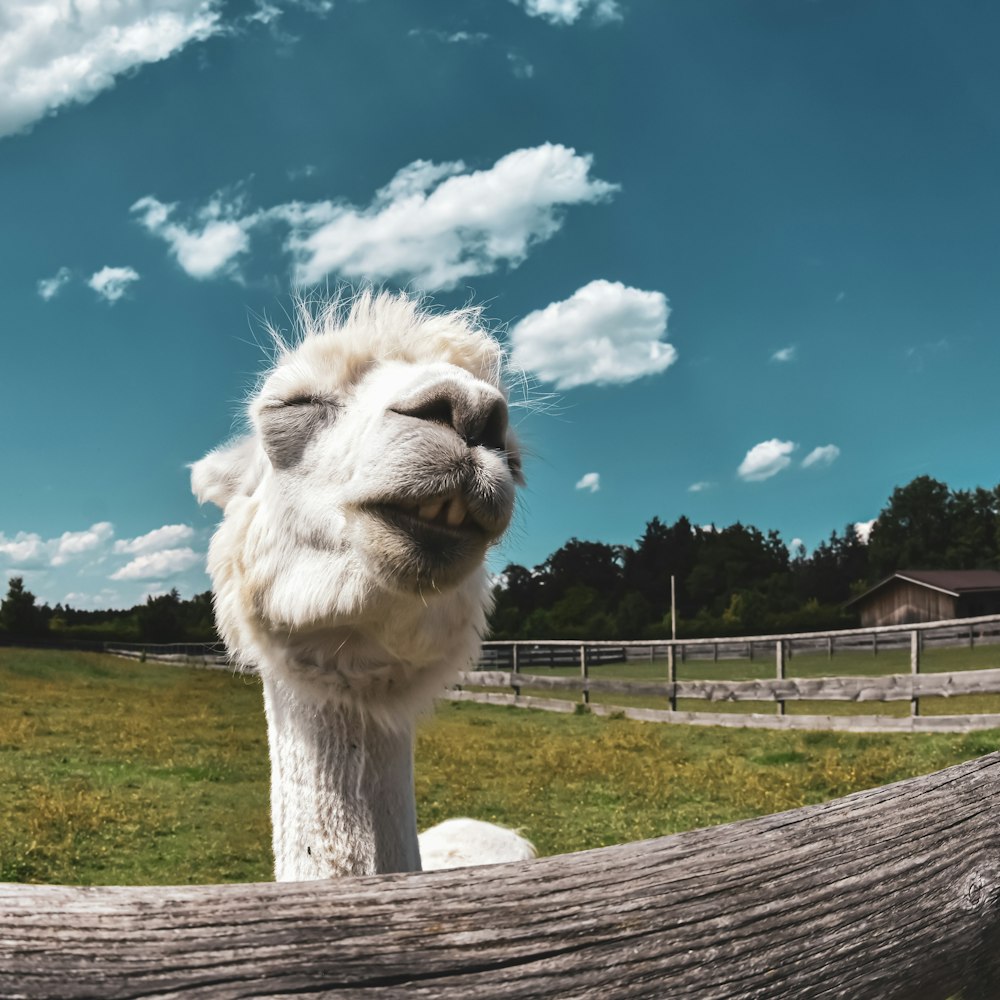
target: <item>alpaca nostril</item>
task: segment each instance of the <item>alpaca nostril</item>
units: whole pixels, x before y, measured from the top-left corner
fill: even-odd
[[[462,435],[470,447],[481,446],[497,451],[503,451],[506,446],[508,419],[507,405],[501,398],[491,402],[484,414],[481,408]]]
[[[508,408],[505,400],[494,392],[470,392],[455,386],[444,386],[407,405],[393,407],[394,412],[417,419],[440,424],[451,428],[471,447],[481,446],[492,450],[505,451],[508,426]]]

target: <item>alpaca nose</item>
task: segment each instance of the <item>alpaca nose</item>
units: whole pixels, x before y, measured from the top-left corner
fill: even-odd
[[[432,386],[413,400],[391,407],[394,412],[417,419],[442,424],[451,428],[471,447],[481,446],[497,451],[504,451],[507,443],[508,409],[506,401],[495,390],[485,387],[479,389],[448,382]]]

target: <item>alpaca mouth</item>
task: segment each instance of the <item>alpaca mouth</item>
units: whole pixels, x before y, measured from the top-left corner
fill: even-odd
[[[487,538],[495,534],[494,526],[485,524],[470,507],[465,497],[456,492],[446,495],[441,495],[417,501],[392,501],[373,504],[367,507],[368,511],[412,534],[415,530],[421,534],[428,532],[455,536]]]

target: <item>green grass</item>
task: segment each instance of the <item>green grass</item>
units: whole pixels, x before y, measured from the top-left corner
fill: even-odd
[[[266,743],[259,684],[224,673],[129,661],[94,654],[0,649],[0,881],[143,884],[258,880],[270,878]],[[1000,730],[970,735],[872,735],[746,731],[636,723],[628,720],[446,703],[419,730],[415,768],[420,826],[452,816],[469,815],[522,828],[544,855],[651,837],[799,806],[950,765],[998,748]]]

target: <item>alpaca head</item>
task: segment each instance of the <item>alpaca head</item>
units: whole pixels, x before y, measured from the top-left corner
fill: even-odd
[[[199,500],[216,502],[225,513],[208,553],[220,629],[235,657],[289,678],[307,679],[346,700],[364,705],[413,688],[422,676],[436,687],[445,671],[463,667],[481,638],[489,596],[483,557],[510,524],[520,469],[519,451],[509,428],[500,347],[480,326],[475,310],[430,314],[408,297],[364,292],[345,309],[336,303],[301,310],[302,335],[294,346],[280,345],[276,362],[248,404],[252,433],[211,453],[193,466],[192,485]]]

